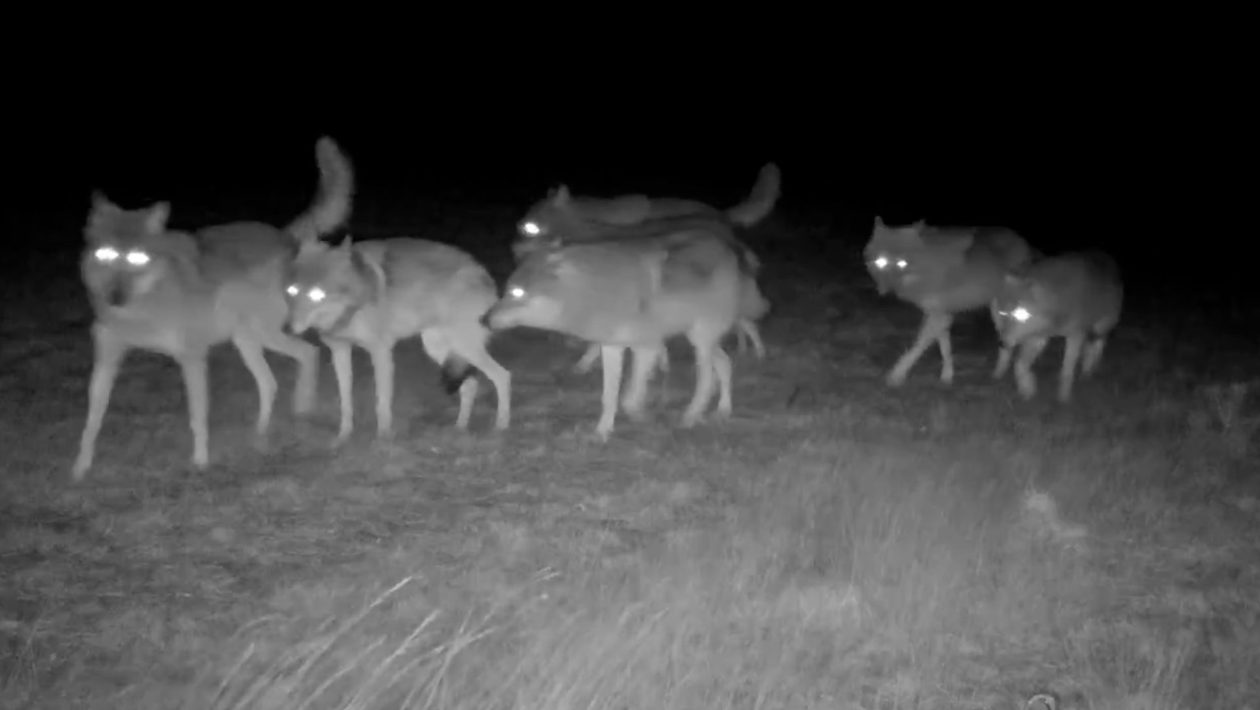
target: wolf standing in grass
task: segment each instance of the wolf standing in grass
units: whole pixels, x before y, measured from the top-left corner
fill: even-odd
[[[733,237],[727,225],[706,217],[655,220],[618,232],[619,239],[574,243],[531,253],[508,279],[503,298],[486,314],[486,322],[496,330],[524,326],[559,332],[586,340],[601,348],[603,376],[602,412],[595,431],[604,440],[611,434],[618,405],[625,351],[632,350],[634,358],[630,387],[621,403],[632,419],[642,419],[648,383],[668,338],[684,334],[694,347],[697,379],[693,397],[680,422],[685,428],[698,424],[718,387],[717,415],[724,417],[731,413],[731,360],[719,343],[741,314],[741,284],[750,269],[747,249]]]
[[[87,416],[73,470],[74,480],[81,480],[93,463],[95,444],[121,363],[129,349],[136,348],[167,354],[179,363],[184,381],[193,440],[192,463],[200,469],[208,464],[208,411],[207,354],[212,347],[231,339],[256,382],[259,398],[256,433],[263,437],[269,426],[277,384],[264,356],[264,347],[296,359],[299,369],[293,404],[295,413],[306,414],[313,408],[317,384],[318,352],[315,347],[282,331],[288,311],[283,292],[286,266],[293,253],[295,239],[313,239],[336,228],[349,216],[354,179],[349,165],[331,138],[319,139],[316,150],[322,186],[311,208],[284,229],[256,222],[240,222],[208,227],[192,234],[168,229],[169,204],[161,202],[142,209],[124,210],[96,192],[85,229],[86,245],[81,258],[81,275],[93,308],[94,363],[89,387]]]
[[[917,338],[887,374],[886,381],[890,386],[901,386],[912,367],[932,344],[936,342],[942,357],[941,382],[952,384],[954,373],[950,328],[957,314],[986,308],[1003,288],[1005,274],[1027,268],[1036,253],[1022,237],[1010,230],[997,228],[937,228],[920,221],[900,227],[888,227],[880,217],[876,217],[872,235],[864,249],[867,268],[881,295],[891,292],[899,299],[916,305],[924,314]]]
[[[1021,349],[1014,369],[1018,390],[1026,400],[1035,396],[1037,384],[1031,368],[1051,337],[1064,337],[1065,343],[1057,396],[1060,402],[1070,402],[1077,364],[1081,365],[1082,374],[1088,376],[1096,370],[1110,332],[1119,322],[1123,306],[1124,290],[1119,267],[1111,256],[1101,251],[1089,250],[1058,255],[1038,260],[1023,274],[1007,274],[1003,291],[991,305],[991,313],[1004,347],[993,375],[1002,378],[1010,367],[1013,348]]]
[[[568,243],[606,239],[614,228],[632,226],[659,219],[682,217],[711,219],[730,225],[749,227],[759,223],[775,208],[781,192],[781,176],[778,166],[770,162],[762,168],[748,197],[742,202],[723,211],[699,201],[679,198],[652,198],[642,194],[622,195],[611,199],[571,195],[567,187],[562,185],[532,206],[517,224],[517,238],[512,247],[518,262],[530,253]],[[758,358],[764,358],[765,350],[756,322],[768,312],[769,304],[761,294],[756,278],[760,265],[752,251],[747,251],[749,273],[742,286],[742,303],[736,331],[741,352],[750,346]],[[592,345],[574,368],[579,372],[589,371],[600,351],[598,345]],[[659,363],[663,371],[668,369],[668,359],[663,351]]]
[[[497,397],[496,429],[507,429],[510,418],[510,373],[491,357],[486,349],[489,332],[480,319],[498,297],[497,285],[487,271],[470,255],[448,244],[403,237],[352,243],[348,237],[335,247],[314,238],[304,241],[293,264],[287,291],[290,301],[290,327],[297,334],[313,328],[331,350],[340,399],[340,427],[335,443],[341,444],[353,433],[352,348],[357,345],[369,352],[375,378],[377,437],[387,440],[392,434],[392,406],[394,391],[394,347],[399,340],[419,335],[427,354],[440,364],[447,392],[459,391],[460,401],[456,427],[466,429],[479,386],[471,368],[480,369],[494,385]]]

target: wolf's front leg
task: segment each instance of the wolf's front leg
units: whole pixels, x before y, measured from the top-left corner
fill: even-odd
[[[81,481],[93,464],[95,444],[110,400],[112,389],[122,362],[128,349],[123,342],[99,326],[93,329],[94,343],[94,362],[88,392],[88,411],[84,427],[81,433],[79,451],[72,470],[73,481]]]
[[[603,386],[601,406],[601,415],[596,428],[596,432],[601,439],[606,441],[613,430],[615,417],[619,406],[618,398],[624,362],[625,346],[605,346],[601,347],[603,378]]]
[[[339,446],[345,443],[351,435],[354,427],[353,396],[352,344],[347,341],[326,339],[325,341],[331,352],[333,366],[338,388],[340,411],[340,421],[338,434],[333,442],[333,446]]]
[[[383,440],[391,439],[393,434],[392,415],[392,404],[394,393],[394,371],[393,342],[372,345],[371,358],[373,364],[376,393],[377,438]]]
[[[204,469],[208,464],[208,390],[207,353],[203,351],[193,354],[182,355],[179,359],[185,385],[190,427],[194,438],[193,465],[199,469]]]

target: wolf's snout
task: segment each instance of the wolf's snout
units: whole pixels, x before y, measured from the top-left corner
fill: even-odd
[[[112,307],[121,307],[126,303],[128,296],[127,290],[122,282],[114,281],[108,288],[106,294],[107,303]]]
[[[300,337],[309,328],[309,322],[297,314],[293,314],[286,318],[281,326],[284,333],[291,336]]]

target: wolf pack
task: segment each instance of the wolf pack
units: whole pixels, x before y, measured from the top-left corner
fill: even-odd
[[[352,353],[356,346],[368,352],[374,376],[376,436],[385,440],[394,432],[395,344],[416,336],[439,367],[447,392],[460,398],[455,427],[467,430],[479,388],[478,371],[494,388],[497,400],[495,429],[510,426],[512,375],[487,350],[493,333],[522,327],[550,331],[588,345],[575,369],[587,373],[599,360],[603,387],[596,436],[607,441],[618,413],[642,421],[652,377],[669,369],[667,342],[683,338],[694,354],[695,384],[679,425],[687,427],[732,413],[732,361],[722,342],[736,336],[739,350],[766,357],[758,324],[772,309],[759,284],[761,264],[742,233],[770,215],[779,200],[782,176],[774,163],[765,164],[745,200],[725,210],[694,200],[629,195],[607,198],[574,195],[562,184],[526,209],[510,242],[515,265],[503,288],[470,253],[444,241],[406,236],[367,240],[330,238],[348,222],[355,194],[355,168],[338,144],[325,135],[315,143],[320,183],[311,207],[284,227],[247,220],[185,232],[169,227],[170,205],[166,201],[127,210],[95,191],[86,224],[80,270],[92,307],[94,356],[86,416],[72,477],[80,481],[93,465],[96,443],[120,366],[131,349],[170,355],[181,367],[196,469],[209,465],[207,361],[212,348],[231,341],[257,386],[256,435],[268,434],[278,387],[264,351],[280,353],[297,361],[294,414],[308,415],[316,405],[320,349],[303,336],[313,334],[330,352],[339,396],[340,422],[334,444],[344,443],[354,431]],[[959,313],[988,309],[999,338],[994,378],[1003,378],[1013,364],[1018,393],[1026,399],[1036,395],[1033,365],[1051,337],[1066,339],[1057,399],[1069,402],[1078,366],[1084,376],[1093,373],[1122,311],[1123,287],[1116,260],[1096,249],[1045,255],[1009,228],[929,226],[924,220],[896,227],[876,217],[863,257],[878,292],[914,305],[923,313],[917,336],[887,373],[888,386],[902,386],[915,363],[935,343],[941,353],[941,382],[955,378],[950,328]],[[629,382],[621,392],[627,352],[631,355]]]

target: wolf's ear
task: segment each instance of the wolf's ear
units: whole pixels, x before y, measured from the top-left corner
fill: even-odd
[[[165,232],[170,210],[169,202],[164,201],[153,204],[147,211],[143,224],[144,229],[147,234],[154,235]]]
[[[554,191],[552,199],[553,203],[559,206],[563,206],[569,202],[571,197],[570,192],[566,184],[561,184]]]
[[[352,237],[350,234],[346,234],[336,248],[338,251],[349,252],[352,247]]]
[[[917,232],[921,231],[926,228],[926,221],[924,218],[920,218],[920,219],[914,222],[907,226],[907,229]]]
[[[88,221],[89,225],[96,224],[105,219],[118,213],[121,210],[99,190],[94,190],[91,195],[91,203],[89,211]]]
[[[876,215],[874,221],[873,229],[877,231],[885,228],[885,223],[880,215]]]
[[[91,205],[88,214],[86,225],[89,231],[98,226],[110,216],[117,212],[118,208],[99,191],[93,191],[91,195]]]
[[[108,210],[116,207],[100,189],[93,189],[90,196],[91,208],[92,212],[98,212]]]

